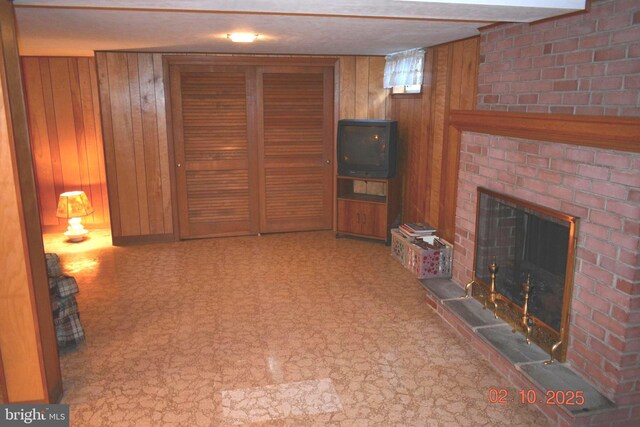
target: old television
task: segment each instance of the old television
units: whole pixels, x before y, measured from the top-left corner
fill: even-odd
[[[338,122],[338,132],[337,139],[338,175],[343,176],[348,176],[364,178],[391,178],[395,176],[396,170],[397,126],[397,121],[381,120],[343,119]]]

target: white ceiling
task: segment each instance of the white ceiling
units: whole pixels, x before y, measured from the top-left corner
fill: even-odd
[[[119,0],[15,0],[20,52],[24,55],[92,55],[94,50],[129,50],[240,53],[325,54],[381,55],[410,48],[430,46],[478,34],[478,28],[494,22],[529,22],[583,9],[585,0],[429,0],[221,0],[217,1],[197,0],[125,1]],[[261,34],[260,40],[251,44],[232,43],[226,39],[226,33],[243,31]]]

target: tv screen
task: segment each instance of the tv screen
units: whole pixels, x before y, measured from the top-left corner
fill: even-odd
[[[340,120],[338,124],[338,175],[345,176],[380,178],[390,178],[395,175],[396,165],[397,122],[386,120]]]

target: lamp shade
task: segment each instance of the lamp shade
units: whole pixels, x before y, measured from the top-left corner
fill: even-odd
[[[60,218],[70,218],[87,216],[93,213],[94,211],[84,191],[71,191],[60,194],[56,216]]]

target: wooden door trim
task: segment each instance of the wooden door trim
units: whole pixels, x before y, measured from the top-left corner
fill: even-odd
[[[20,65],[13,2],[0,2],[0,68],[0,82],[4,99],[8,142],[13,159],[15,179],[20,192],[17,197],[20,220],[20,227],[25,249],[24,258],[29,283],[25,285],[28,289],[33,319],[39,369],[43,388],[41,394],[45,403],[56,403],[62,394],[63,385],[55,329],[53,322],[39,211],[36,193],[36,187],[27,116]],[[3,392],[7,389],[6,378],[3,370]],[[9,402],[10,396],[3,394],[3,399]]]
[[[176,160],[175,159],[175,144],[173,136],[173,123],[170,70],[170,65],[165,56],[162,56],[163,76],[163,82],[165,98],[165,114],[167,141],[167,145],[169,164],[169,176],[171,199],[172,223],[173,225],[172,230],[173,240],[178,242],[180,233],[179,220],[179,212],[177,200],[177,179],[175,171]]]
[[[336,122],[336,106],[340,99],[335,97],[335,90],[336,85],[335,72],[335,67],[324,67],[324,80],[331,83],[324,86],[323,99],[332,99],[333,110],[329,104],[325,107],[323,112],[325,124],[325,139],[332,142],[325,144],[324,160],[329,163],[326,167],[331,168],[331,174],[324,184],[325,188],[329,188],[328,194],[325,194],[325,204],[331,207],[331,216],[328,226],[333,230],[334,220],[333,213],[335,209],[336,199],[336,176],[335,165],[337,129]]]
[[[170,88],[168,92],[168,98],[174,99],[175,102],[171,111],[171,123],[179,122],[174,128],[172,125],[172,140],[173,164],[170,165],[170,169],[174,172],[176,188],[186,188],[186,178],[182,177],[187,173],[179,174],[176,169],[178,163],[184,162],[179,153],[184,151],[184,143],[182,110],[181,106],[180,74],[181,70],[176,68],[169,67],[168,79]],[[177,215],[178,225],[176,232],[178,238],[183,238],[185,234],[189,235],[188,224],[188,217],[181,211],[180,206],[184,203],[183,198],[187,198],[185,193],[176,191],[175,206]],[[173,109],[181,108],[179,111]]]
[[[260,92],[258,88],[259,84],[257,76],[258,72],[256,67],[246,67],[246,91],[247,137],[248,176],[249,186],[249,229],[252,234],[259,234],[260,226],[260,179],[259,166],[261,157],[258,152],[260,145],[258,141],[260,129],[260,125],[258,122],[262,116],[260,113],[257,98]]]
[[[333,95],[334,102],[333,121],[333,133],[332,137],[333,143],[331,158],[333,174],[333,180],[332,184],[334,197],[332,203],[333,207],[332,220],[332,229],[335,234],[337,232],[338,224],[338,208],[336,200],[336,196],[338,195],[338,182],[337,178],[338,174],[337,167],[337,130],[338,122],[340,119],[340,87],[341,61],[337,61],[333,69],[333,84],[334,88]]]
[[[255,143],[257,144],[257,175],[258,207],[259,211],[265,213],[264,215],[259,215],[258,221],[260,231],[266,228],[266,188],[265,171],[266,169],[264,157],[265,153],[264,144],[264,88],[263,81],[264,67],[257,67],[255,77],[256,85],[255,90],[256,125]]]

